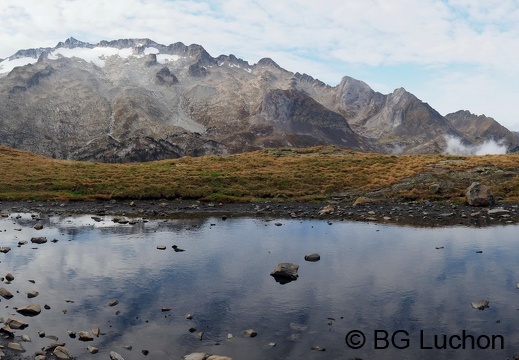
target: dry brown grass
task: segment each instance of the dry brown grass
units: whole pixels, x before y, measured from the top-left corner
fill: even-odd
[[[55,160],[0,146],[0,198],[16,200],[23,199],[47,199],[72,200],[124,198],[173,198],[200,199],[210,201],[252,201],[260,199],[318,200],[339,194],[351,197],[361,195],[402,198],[413,200],[425,199],[442,200],[459,198],[471,181],[489,182],[493,187],[496,194],[507,200],[519,200],[518,155],[470,156],[465,157],[438,155],[410,156],[397,156],[361,153],[329,147],[295,150],[284,149],[266,150],[230,156],[208,156],[196,158],[185,158],[144,163],[112,164]],[[441,192],[431,190],[432,184],[440,184]]]

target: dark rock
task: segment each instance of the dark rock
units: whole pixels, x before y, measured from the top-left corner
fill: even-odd
[[[31,237],[31,242],[37,244],[43,244],[47,242],[47,238],[45,237],[33,237],[32,239]]]
[[[282,284],[287,283],[294,280],[297,280],[298,276],[297,272],[299,267],[298,265],[291,263],[279,263],[276,268],[270,275],[274,277],[276,281]]]
[[[0,247],[0,252],[3,253],[7,253],[12,249],[9,247]]]
[[[306,255],[304,259],[307,261],[314,262],[319,261],[320,259],[320,255],[316,253],[314,253]]]

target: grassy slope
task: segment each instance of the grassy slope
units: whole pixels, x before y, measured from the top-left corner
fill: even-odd
[[[297,200],[321,200],[331,196],[341,196],[348,200],[361,195],[382,198],[392,198],[410,200],[436,200],[461,199],[472,181],[480,181],[491,186],[495,195],[509,201],[519,201],[519,155],[504,155],[468,157],[437,155],[399,156],[361,153],[329,147],[322,147],[300,150],[266,150],[230,156],[210,156],[143,163],[111,164],[55,160],[0,146],[0,199],[8,200],[37,199],[77,200],[122,198],[133,199],[172,198],[199,199],[213,201],[252,201],[260,199]]]

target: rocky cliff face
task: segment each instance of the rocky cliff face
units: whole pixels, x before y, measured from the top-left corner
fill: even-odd
[[[478,141],[469,131],[443,117],[428,105],[403,89],[398,89],[388,96],[375,92],[365,83],[346,77],[334,88],[308,75],[284,70],[271,59],[266,58],[253,65],[232,55],[210,56],[201,46],[178,43],[165,46],[146,39],[126,39],[89,44],[70,38],[55,47],[23,50],[0,62],[0,143],[10,146],[58,158],[113,162],[126,161],[143,161],[189,155],[226,154],[270,147],[303,147],[324,144],[366,151],[421,153],[443,151],[445,134],[455,136],[470,144]],[[478,136],[485,138],[497,136],[493,128]]]

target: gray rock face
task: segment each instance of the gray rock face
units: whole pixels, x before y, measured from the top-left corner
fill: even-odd
[[[485,119],[475,118],[481,126],[464,127],[452,117],[450,121],[413,95],[401,88],[387,95],[375,92],[364,82],[345,76],[338,86],[332,87],[306,74],[294,73],[283,69],[271,59],[265,58],[253,65],[233,55],[223,55],[213,58],[200,45],[176,43],[166,46],[147,39],[123,39],[90,44],[70,38],[52,48],[22,50],[4,61],[25,57],[34,58],[35,64],[15,68],[10,73],[0,73],[0,144],[57,158],[111,162],[144,161],[211,154],[227,154],[271,147],[304,147],[324,144],[359,150],[386,152],[422,153],[441,152],[445,146],[445,135],[457,136],[469,145],[476,141],[473,129],[481,130],[487,123]],[[60,55],[60,50],[91,49],[95,47],[117,49],[126,54],[106,57],[95,62],[74,59]],[[487,139],[509,135],[494,125],[485,127],[482,138]],[[511,148],[519,143],[518,137],[507,137]]]
[[[474,182],[466,189],[466,195],[467,203],[472,206],[491,206],[495,204],[495,200],[491,190],[488,186],[481,184],[478,182]]]

